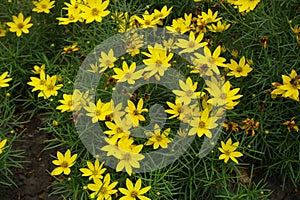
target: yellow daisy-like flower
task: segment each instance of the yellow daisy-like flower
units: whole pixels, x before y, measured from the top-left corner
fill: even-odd
[[[24,18],[23,13],[19,13],[18,16],[12,16],[13,20],[13,22],[7,22],[6,24],[10,27],[9,31],[12,32],[16,32],[16,34],[19,38],[22,34],[23,33],[28,34],[29,32],[29,30],[28,29],[34,25],[30,23],[29,23],[31,19],[30,15],[29,17],[27,17],[24,21]]]
[[[138,199],[143,200],[152,200],[149,198],[143,195],[151,189],[151,186],[148,186],[144,188],[141,188],[142,184],[142,183],[141,179],[137,179],[139,180],[137,181],[134,186],[133,184],[127,177],[126,181],[126,185],[127,189],[125,188],[119,188],[119,191],[126,196],[121,197],[119,200],[134,200]]]
[[[57,155],[58,160],[53,160],[52,162],[53,164],[59,166],[55,168],[51,173],[52,177],[53,176],[59,175],[63,173],[66,175],[69,175],[71,171],[70,168],[71,167],[75,164],[75,159],[76,161],[77,154],[73,154],[75,155],[71,156],[71,151],[68,149],[65,153],[64,155],[60,152],[58,150]]]
[[[100,66],[101,68],[100,73],[104,71],[108,68],[112,68],[114,67],[114,63],[117,59],[118,58],[114,57],[114,53],[112,49],[111,48],[107,54],[105,52],[101,52],[101,57],[99,58]]]
[[[40,67],[36,65],[35,65],[33,70],[31,70],[34,74],[38,74],[42,73],[42,70],[44,74],[45,72],[45,64],[41,65]]]
[[[202,137],[203,134],[207,136],[208,138],[212,138],[212,134],[210,130],[215,128],[219,125],[216,122],[218,118],[214,117],[210,117],[210,110],[209,108],[205,108],[200,114],[200,118],[198,117],[194,118],[190,123],[190,125],[193,127],[189,130],[188,135],[195,135],[197,132],[198,137]]]
[[[134,17],[138,22],[141,28],[145,28],[154,27],[160,22],[160,19],[159,18],[155,18],[155,15],[153,14],[145,13],[147,14],[142,14],[143,18],[137,17],[139,16],[134,16]]]
[[[94,192],[90,194],[90,198],[92,199],[99,200],[110,200],[112,199],[111,195],[115,194],[117,191],[118,190],[114,189],[118,183],[118,182],[109,183],[111,182],[110,173],[106,174],[103,180],[103,182],[99,179],[94,179],[94,183],[92,184],[88,184],[87,188],[92,191]]]
[[[111,76],[119,81],[117,82],[128,82],[130,84],[135,84],[135,80],[137,80],[141,78],[142,76],[143,70],[135,71],[136,69],[136,63],[134,62],[131,64],[129,68],[125,60],[124,62],[123,60],[122,69],[116,68],[113,69],[116,74],[116,75]]]
[[[92,178],[93,180],[98,179],[102,179],[103,177],[103,175],[102,175],[106,170],[106,168],[103,168],[103,164],[104,164],[102,161],[101,165],[98,159],[96,159],[95,162],[94,166],[91,162],[87,161],[87,164],[88,168],[80,168],[80,171],[83,173],[82,176],[88,176],[90,181]]]
[[[244,56],[240,59],[239,64],[235,61],[236,60],[230,59],[231,64],[227,64],[227,65],[230,70],[233,70],[226,75],[230,76],[233,76],[238,77],[247,76],[249,72],[251,72],[253,70],[250,66],[250,65],[246,63],[245,57]]]
[[[0,153],[1,155],[7,142],[7,139],[3,139],[5,140],[0,141]]]
[[[12,80],[12,78],[7,78],[8,74],[8,72],[4,72],[1,76],[0,74],[0,88],[3,87],[7,87],[10,85],[6,82],[8,82]]]
[[[204,34],[202,33],[198,34],[198,35],[196,38],[194,32],[191,31],[189,35],[189,40],[182,39],[178,39],[178,42],[175,44],[179,47],[183,49],[178,53],[190,53],[195,51],[207,45],[207,42],[201,42],[204,36]]]
[[[139,125],[139,121],[146,121],[146,120],[142,114],[142,112],[148,112],[148,109],[144,108],[143,107],[143,103],[144,103],[142,98],[138,101],[137,108],[132,101],[128,100],[128,105],[125,110],[128,114],[126,115],[128,120],[131,121],[134,126],[138,126]]]
[[[216,13],[212,13],[212,11],[210,8],[207,13],[203,12],[201,12],[201,16],[199,18],[203,19],[205,23],[206,24],[213,23],[218,21],[222,19],[222,17],[218,18],[217,19],[218,11],[214,12]]]
[[[88,0],[86,5],[80,4],[79,7],[80,8],[82,12],[80,15],[82,18],[86,20],[86,23],[90,23],[94,21],[101,22],[103,17],[107,16],[110,12],[111,11],[105,10],[108,6],[109,4],[109,0],[105,1],[102,4],[102,0]]]
[[[0,37],[5,37],[6,36],[7,30],[5,24],[0,23]]]
[[[243,154],[237,151],[236,150],[239,145],[239,142],[232,143],[231,137],[226,143],[226,145],[222,140],[221,143],[221,147],[217,148],[224,154],[222,154],[219,156],[219,160],[223,160],[224,158],[224,162],[227,163],[229,159],[233,160],[236,164],[238,164],[238,160],[235,158],[243,156]]]
[[[65,54],[69,54],[73,52],[79,51],[80,49],[81,48],[77,47],[78,43],[76,42],[74,42],[71,46],[67,46],[62,49],[64,50],[60,53],[61,55]]]
[[[161,130],[158,124],[155,124],[154,127],[154,133],[150,132],[146,132],[146,135],[150,135],[151,136],[145,144],[146,145],[153,145],[153,149],[158,149],[159,147],[166,148],[168,147],[168,143],[172,142],[170,141],[172,140],[168,138],[169,132],[170,134],[171,129],[169,128],[165,130],[161,133]]]
[[[56,85],[57,77],[56,75],[50,77],[48,74],[47,77],[44,83],[44,85],[41,85],[40,88],[41,92],[38,95],[38,97],[44,97],[44,99],[46,99],[52,96],[57,96],[58,92],[59,89],[63,87],[63,84],[60,84]]]
[[[212,32],[218,32],[220,33],[226,30],[230,27],[230,24],[228,24],[225,22],[226,23],[221,23],[221,21],[219,21],[218,20],[217,25],[212,24],[207,26],[208,29]]]
[[[73,110],[73,108],[72,95],[67,94],[63,94],[63,100],[59,100],[60,104],[61,103],[63,104],[58,106],[55,108],[62,111],[60,112],[72,112]]]
[[[238,6],[239,10],[239,12],[244,12],[244,11],[248,12],[254,10],[257,5],[260,1],[261,0],[238,0],[235,2],[233,3]]]
[[[196,98],[200,97],[200,92],[195,92],[197,88],[197,82],[193,83],[191,78],[189,77],[188,76],[185,83],[181,80],[179,80],[179,83],[181,90],[172,90],[172,91],[177,97],[179,102],[183,102],[184,105],[188,105],[191,101],[192,99],[196,99]],[[204,93],[201,94],[204,95]]]
[[[55,1],[45,0],[41,0],[39,1],[33,1],[33,3],[35,6],[36,7],[31,10],[38,13],[39,13],[43,12],[48,14],[49,12],[50,14],[50,9],[54,7],[54,5]]]
[[[183,34],[189,31],[190,31],[190,27],[192,20],[192,14],[187,15],[185,12],[184,16],[184,20],[183,18],[173,19],[172,21],[172,25],[170,26],[166,26],[166,29],[174,33],[178,33]]]
[[[85,106],[84,108],[88,113],[86,115],[92,118],[92,123],[95,123],[99,121],[104,121],[106,116],[112,113],[111,107],[111,103],[110,102],[106,103],[104,103],[100,100],[102,99],[98,99],[96,106],[93,102],[89,102],[88,106]]]

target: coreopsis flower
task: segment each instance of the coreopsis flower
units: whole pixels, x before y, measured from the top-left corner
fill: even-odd
[[[128,149],[128,144],[126,144],[118,142],[120,153],[115,155],[118,160],[119,158],[119,161],[116,167],[116,172],[121,172],[124,168],[126,172],[131,176],[132,172],[132,168],[140,168],[140,166],[139,161],[144,159],[145,157],[144,155],[140,154],[141,149],[142,151],[143,145],[131,145]]]
[[[201,48],[207,45],[207,42],[201,42],[204,36],[204,34],[202,33],[198,34],[197,38],[192,30],[189,35],[189,39],[188,40],[182,39],[178,39],[178,42],[174,44],[181,48],[184,49],[179,52],[180,54],[185,53],[190,53],[196,51]]]
[[[154,18],[159,18],[157,19],[161,20],[167,17],[171,12],[173,7],[172,7],[168,9],[166,5],[160,10],[160,11],[156,9],[154,9],[154,14],[153,12]],[[157,24],[162,25],[162,23],[160,22]]]
[[[7,30],[5,24],[0,23],[0,37],[5,37],[6,36]]]
[[[215,32],[216,34],[216,32],[220,33],[226,30],[230,27],[230,24],[228,24],[225,22],[226,23],[221,23],[221,21],[218,21],[216,25],[212,24],[207,26],[207,27],[211,32]]]
[[[107,126],[108,130],[104,131],[104,133],[114,138],[119,138],[117,139],[124,137],[128,137],[130,134],[131,123],[128,123],[127,119],[126,118],[122,119],[118,117],[115,117],[114,121],[116,122],[114,123],[109,121],[105,122],[106,126]]]
[[[33,73],[38,75],[39,74],[43,71],[45,74],[45,64],[42,64],[40,67],[36,65],[35,65],[33,70],[31,70]]]
[[[82,18],[86,20],[86,23],[90,23],[94,21],[101,22],[103,17],[107,16],[110,12],[111,11],[106,10],[109,4],[109,0],[102,2],[102,0],[87,0],[87,2],[84,6],[84,4],[80,4],[79,7],[82,12],[80,15]]]
[[[114,189],[118,183],[119,182],[115,182],[109,183],[111,182],[110,173],[106,174],[102,182],[100,179],[94,179],[94,183],[92,184],[88,184],[87,188],[92,191],[94,192],[90,194],[90,198],[92,199],[99,200],[111,200],[113,194],[117,193],[117,191],[118,190]]]
[[[206,108],[200,113],[200,117],[198,116],[194,117],[194,119],[188,124],[190,124],[192,128],[189,130],[188,135],[193,135],[197,134],[199,136],[197,137],[202,137],[202,135],[204,135],[209,138],[212,138],[212,134],[211,129],[213,129],[217,127],[218,125],[216,122],[218,118],[210,116],[210,109]]]
[[[60,84],[56,85],[57,77],[56,75],[50,77],[48,74],[47,77],[43,85],[40,85],[39,91],[40,89],[41,91],[38,95],[38,97],[44,97],[45,100],[51,96],[57,96],[58,92],[59,89],[63,87],[63,84]]]
[[[261,0],[238,0],[234,2],[234,5],[237,5],[239,10],[239,12],[248,12],[254,10],[257,5],[260,1]]]
[[[236,58],[239,54],[238,50],[235,50],[235,49],[231,51],[231,55]],[[249,64],[248,61],[247,63]]]
[[[294,130],[296,132],[300,131],[299,130],[299,128],[296,124],[295,119],[294,121],[295,117],[292,117],[291,119],[283,123],[285,125],[286,125],[289,132],[292,130]]]
[[[3,151],[7,142],[7,139],[3,139],[5,140],[0,141],[0,153],[1,155]]]
[[[63,173],[66,175],[69,175],[71,171],[70,167],[71,168],[75,163],[75,159],[76,161],[77,154],[75,154],[71,156],[71,152],[69,149],[65,152],[64,156],[61,152],[57,151],[57,160],[53,160],[52,162],[53,164],[59,166],[55,168],[51,173],[52,177],[53,176],[59,175]]]
[[[225,144],[222,140],[221,143],[221,147],[218,148],[220,152],[222,152],[223,153],[219,156],[219,160],[223,160],[224,158],[224,162],[227,163],[229,159],[233,160],[237,165],[239,160],[235,159],[244,155],[240,152],[236,151],[239,145],[239,142],[236,142],[232,144],[232,141],[230,137]]]
[[[104,121],[107,115],[111,114],[112,113],[111,108],[111,104],[110,102],[106,103],[104,103],[100,100],[102,99],[98,99],[97,103],[95,105],[93,102],[89,102],[87,107],[86,105],[84,108],[88,113],[86,115],[92,118],[92,123],[95,123],[99,121]]]
[[[135,84],[135,80],[137,80],[141,78],[143,73],[143,70],[136,71],[136,64],[135,62],[131,63],[130,67],[128,68],[127,62],[123,60],[122,69],[116,68],[113,69],[116,74],[116,75],[111,76],[119,81],[117,82],[127,82],[130,84]]]
[[[137,106],[135,106],[133,102],[129,100],[128,101],[128,105],[125,110],[128,114],[126,115],[128,120],[131,121],[134,126],[138,126],[140,121],[146,121],[146,120],[142,114],[144,112],[148,112],[148,109],[142,107],[144,103],[142,97],[138,102]]]
[[[39,90],[42,90],[45,85],[46,79],[46,75],[44,71],[40,71],[40,78],[34,77],[30,77],[31,82],[28,82],[27,84],[34,87],[32,90],[32,92]]]
[[[56,106],[58,107],[55,108],[62,111],[60,112],[72,112],[73,110],[73,106],[72,95],[67,94],[63,94],[63,99],[58,101],[63,105]]]
[[[219,82],[213,78],[209,81],[206,81],[207,86],[208,86],[206,89],[212,97],[207,102],[215,106],[225,106],[226,109],[230,110],[234,108],[239,102],[238,101],[234,101],[239,99],[244,95],[237,95],[238,91],[239,93],[240,88],[235,88],[232,90],[230,90],[231,85],[229,81],[226,81],[224,84]]]
[[[193,83],[192,79],[189,77],[188,76],[185,83],[181,80],[179,80],[179,83],[181,90],[172,90],[172,91],[177,97],[179,102],[183,102],[184,105],[188,105],[192,100],[192,99],[196,99],[201,96],[200,95],[200,93],[203,97],[204,93],[199,92],[195,92],[197,88],[197,82]]]
[[[42,13],[40,12],[48,13],[46,14],[50,13],[50,9],[54,7],[54,5],[55,1],[47,0],[40,0],[38,1],[33,1],[33,3],[35,6],[36,7],[32,9],[33,12]]]
[[[101,165],[98,159],[95,159],[95,161],[94,166],[92,162],[87,161],[87,164],[88,168],[80,168],[80,171],[83,173],[82,176],[88,176],[90,181],[92,178],[93,180],[97,179],[101,179],[103,178],[103,174],[106,170],[106,168],[103,168],[104,163],[102,161]]]
[[[241,129],[245,130],[245,134],[248,135],[248,133],[251,129],[252,134],[251,132],[251,136],[254,136],[255,134],[255,129],[256,131],[259,127],[259,122],[255,122],[253,118],[252,119],[246,118],[248,119],[241,121],[246,125],[242,126],[241,125]]]
[[[153,149],[158,149],[159,147],[163,148],[167,148],[169,143],[171,142],[171,139],[168,138],[169,132],[170,134],[171,129],[169,128],[165,130],[161,133],[161,130],[158,124],[155,124],[154,127],[154,131],[152,132],[146,132],[145,134],[150,137],[146,143],[144,144],[147,145],[153,145]]]
[[[10,27],[9,31],[12,32],[16,32],[16,34],[19,38],[22,34],[23,33],[28,34],[29,32],[29,30],[28,29],[34,25],[30,23],[29,23],[31,19],[30,15],[29,17],[27,17],[24,21],[24,17],[23,13],[19,13],[18,16],[12,16],[13,20],[13,22],[7,22],[6,24]]]
[[[142,18],[139,17],[135,15],[134,18],[135,16],[135,18],[138,22],[140,27],[143,28],[155,27],[160,21],[160,19],[159,18],[155,18],[155,15],[154,14],[150,14],[146,12],[146,13],[142,15]]]
[[[79,51],[80,49],[81,48],[77,47],[78,43],[76,42],[74,43],[70,46],[68,46],[64,47],[62,52],[60,53],[61,55],[65,54],[69,54],[73,52]]]
[[[250,65],[245,62],[245,57],[243,56],[240,60],[238,64],[235,60],[231,59],[230,60],[231,63],[226,65],[228,66],[228,67],[231,71],[226,75],[231,76],[239,77],[243,76],[247,76],[249,72],[251,72],[253,70],[250,66]]]
[[[60,17],[56,18],[59,22],[58,24],[61,25],[66,25],[70,23],[74,23],[79,21],[82,22],[83,20],[80,14],[81,14],[81,10],[79,9],[78,4],[74,3],[76,4],[72,4],[72,8],[71,6],[67,8],[68,14],[67,13],[67,18]],[[70,1],[73,2],[72,0]],[[66,2],[65,4],[67,4]],[[74,7],[76,8],[73,8]]]
[[[73,91],[72,98],[72,106],[74,111],[78,111],[82,109],[83,107],[87,106],[90,101],[91,103],[91,97],[89,96],[89,92],[88,90],[83,93],[80,90],[76,89]]]
[[[160,76],[163,76],[165,71],[172,65],[168,62],[170,62],[173,56],[173,53],[168,53],[168,51],[161,45],[156,43],[153,47],[149,45],[148,48],[149,53],[144,52],[141,54],[143,54],[149,58],[147,59],[143,59],[143,63],[147,65],[144,69],[145,72],[149,71],[149,73],[147,76],[148,78],[156,74]]]
[[[145,200],[149,200],[151,199],[143,195],[151,189],[151,186],[146,186],[148,187],[141,188],[142,184],[142,183],[141,179],[138,179],[136,183],[133,186],[133,184],[127,177],[126,182],[126,187],[128,188],[119,188],[119,191],[126,196],[121,197],[119,200],[138,200],[136,199]]]
[[[132,145],[134,141],[133,137],[129,137],[125,136],[126,137],[121,137],[120,139],[116,137],[105,138],[105,139],[108,144],[101,148],[102,151],[106,151],[107,152],[107,156],[113,156],[116,158],[117,158],[121,157],[124,150],[130,151],[133,146],[134,145]]]
[[[177,117],[178,120],[183,120],[184,116],[189,112],[191,111],[190,107],[186,105],[182,105],[184,104],[181,102],[177,99],[176,99],[174,104],[170,102],[166,102],[167,104],[171,109],[169,109],[165,110],[165,112],[172,115],[168,118],[171,119]]]
[[[112,68],[114,67],[114,63],[117,59],[118,58],[114,57],[114,53],[112,49],[110,49],[107,54],[105,52],[101,52],[101,57],[99,59],[101,69],[100,72],[102,72],[106,70],[108,68]]]
[[[208,12],[207,13],[203,12],[201,12],[201,16],[197,16],[200,18],[204,20],[206,25],[207,24],[208,24],[216,22],[222,19],[222,17],[217,18],[218,12],[217,10],[214,14],[211,10],[212,9],[208,9]]]
[[[273,83],[273,85],[276,85],[276,89],[271,92],[272,95],[281,95],[286,98],[287,97],[288,97],[297,101],[299,101],[300,80],[300,75],[297,75],[297,72],[294,70],[292,70],[290,76],[282,75],[283,82],[282,86],[280,83],[279,85]]]
[[[192,14],[187,15],[185,12],[184,16],[184,20],[183,18],[173,19],[172,21],[172,25],[170,26],[166,26],[166,29],[174,33],[179,33],[183,34],[189,31],[190,31],[190,27],[192,20]]]
[[[12,80],[12,78],[7,78],[8,74],[8,72],[4,72],[4,73],[0,75],[0,88],[3,87],[7,87],[10,85],[6,82],[8,82]]]

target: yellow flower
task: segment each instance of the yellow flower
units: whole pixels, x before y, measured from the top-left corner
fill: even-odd
[[[259,122],[255,122],[253,118],[252,119],[246,118],[248,119],[241,121],[246,124],[240,128],[244,130],[245,129],[246,129],[245,133],[247,134],[245,135],[248,135],[248,131],[251,130],[252,132],[251,136],[253,137],[255,134],[255,129],[256,131],[259,127]]]
[[[142,98],[141,98],[138,103],[137,107],[135,107],[134,103],[132,101],[128,100],[128,105],[125,110],[128,114],[127,115],[127,119],[132,122],[132,123],[134,126],[138,126],[139,125],[139,121],[146,121],[146,120],[142,114],[142,112],[148,112],[148,109],[144,108],[143,107],[143,103],[144,103]]]
[[[5,26],[5,24],[0,23],[0,37],[5,37],[7,32],[7,30]]]
[[[171,119],[177,117],[178,120],[183,120],[183,119],[185,115],[186,114],[191,111],[189,106],[185,105],[177,99],[176,99],[174,104],[170,102],[166,102],[167,104],[171,109],[169,109],[165,110],[165,112],[172,115],[168,118]]]
[[[227,140],[226,145],[222,140],[221,143],[221,147],[217,148],[224,154],[222,154],[219,156],[219,160],[225,159],[224,160],[224,162],[227,163],[229,159],[233,160],[236,164],[238,164],[238,160],[235,158],[243,156],[243,154],[237,151],[236,150],[239,144],[239,142],[236,142],[232,144],[232,142],[231,138]]]
[[[131,64],[129,68],[126,62],[127,61],[123,61],[122,68],[122,70],[118,68],[114,68],[113,70],[117,74],[112,76],[113,78],[118,79],[118,82],[128,82],[130,84],[135,84],[135,80],[137,80],[141,78],[142,76],[143,70],[135,71],[136,69],[136,63],[134,62]]]
[[[46,75],[44,71],[40,71],[40,78],[34,77],[30,77],[31,82],[28,82],[27,84],[34,87],[32,90],[32,92],[39,90],[42,90],[45,85],[46,81]]]
[[[234,100],[236,100],[242,97],[244,95],[237,95],[238,91],[239,93],[240,88],[236,88],[232,90],[230,90],[231,85],[229,81],[227,81],[223,84],[218,83],[217,80],[213,79],[210,81],[206,81],[206,84],[209,86],[206,89],[212,97],[212,98],[207,101],[207,103],[209,103],[215,106],[225,106],[226,109],[230,110],[234,108],[239,102],[235,102]]]
[[[172,65],[168,62],[170,62],[173,56],[173,53],[169,53],[169,55],[167,51],[162,45],[156,43],[153,47],[149,45],[148,48],[149,53],[143,52],[143,54],[150,58],[146,59],[143,59],[143,63],[147,65],[144,69],[144,71],[150,71],[149,75],[148,73],[148,78],[156,74],[160,75],[158,76],[163,76],[165,71]]]
[[[178,39],[178,42],[174,45],[176,45],[181,48],[184,48],[178,53],[190,53],[195,51],[207,45],[207,42],[201,42],[204,36],[204,34],[202,33],[198,34],[197,38],[196,38],[194,33],[192,30],[189,35],[189,40],[182,39]]]
[[[219,22],[218,20],[217,25],[211,24],[213,25],[208,25],[207,28],[212,32],[218,32],[220,33],[226,30],[230,27],[230,24],[227,24],[226,22],[222,24],[220,20]]]
[[[183,34],[188,31],[190,30],[190,26],[192,21],[192,14],[187,15],[186,12],[184,15],[185,19],[181,18],[175,19],[172,20],[172,25],[170,26],[166,26],[166,29],[170,31],[175,33],[179,33]]]
[[[3,139],[5,140],[0,141],[0,153],[1,155],[7,142],[7,139]]]
[[[148,13],[142,15],[143,17],[144,18],[137,17],[139,16],[134,16],[135,18],[138,22],[141,28],[145,28],[154,27],[160,22],[160,19],[159,18],[155,18],[155,15],[151,14],[151,15]]]
[[[229,76],[241,77],[242,76],[247,76],[249,72],[251,72],[253,70],[250,66],[250,65],[245,62],[245,58],[244,56],[240,59],[239,64],[234,60],[230,59],[231,64],[227,64],[228,68],[232,71],[227,74]]]
[[[68,6],[68,11],[67,18],[65,18],[59,17],[55,19],[59,20],[59,25],[66,25],[70,23],[74,23],[78,21],[82,22],[83,20],[80,14],[81,14],[81,10],[79,9],[78,9],[78,5],[73,5],[76,6],[77,6],[77,9],[70,9]],[[72,0],[71,1],[72,3]]]
[[[52,176],[60,175],[62,173],[66,174],[64,175],[69,175],[71,171],[70,168],[71,167],[75,164],[75,159],[76,161],[77,154],[75,154],[72,156],[71,157],[71,152],[69,149],[65,152],[64,156],[61,152],[57,151],[57,158],[59,159],[51,161],[53,164],[59,166],[55,168],[51,173]]]
[[[238,0],[233,3],[238,6],[239,10],[239,12],[244,12],[244,11],[248,12],[255,9],[255,8],[260,1],[261,0]]]
[[[4,72],[1,76],[0,74],[0,88],[3,87],[7,87],[10,85],[6,82],[8,82],[12,80],[12,78],[7,78],[8,74],[8,72]]]
[[[172,129],[169,128],[163,131],[163,133],[161,133],[161,130],[158,124],[155,124],[154,127],[154,133],[150,132],[146,132],[147,137],[148,136],[152,136],[152,137],[148,139],[148,141],[144,144],[147,145],[153,145],[153,149],[158,149],[159,147],[166,148],[168,147],[168,143],[172,142],[170,141],[172,140],[167,137]]]
[[[119,200],[134,200],[138,199],[143,200],[149,200],[151,199],[143,195],[151,189],[151,186],[147,186],[147,187],[141,189],[142,183],[141,178],[140,180],[139,178],[135,184],[135,186],[127,177],[126,181],[126,185],[127,189],[123,188],[119,188],[119,191],[126,196],[121,197]]]
[[[185,84],[182,80],[179,80],[179,83],[181,90],[175,90],[171,91],[177,96],[179,102],[183,102],[184,105],[188,105],[191,101],[193,99],[198,99],[196,98],[200,97],[200,92],[195,92],[197,88],[197,82],[193,83],[191,78],[189,77],[188,77]],[[201,94],[204,95],[204,93]]]
[[[62,103],[62,105],[56,107],[56,109],[61,110],[61,112],[72,112],[73,110],[72,95],[64,94],[63,95],[63,100],[59,100],[60,103]]]
[[[79,51],[80,49],[81,48],[77,47],[78,43],[76,41],[72,46],[68,46],[64,47],[62,52],[60,53],[61,55],[65,54],[69,54],[76,51]]]
[[[103,180],[103,182],[99,179],[94,179],[94,183],[92,184],[88,184],[87,188],[92,191],[94,192],[90,194],[90,198],[92,199],[99,200],[110,200],[112,199],[111,195],[115,194],[117,191],[118,190],[114,189],[118,183],[118,182],[109,183],[111,182],[110,173],[106,174]]]
[[[297,35],[300,33],[300,28],[298,24],[297,24],[292,28],[291,28],[294,34]]]
[[[111,104],[110,102],[106,103],[102,103],[101,99],[98,99],[96,106],[93,102],[89,102],[88,106],[85,106],[84,108],[88,113],[86,115],[92,118],[92,123],[95,123],[99,121],[104,121],[106,116],[112,113],[111,108]]]
[[[108,68],[112,68],[114,67],[114,63],[117,59],[118,58],[114,57],[114,53],[112,49],[110,49],[107,55],[105,52],[101,52],[101,57],[99,58],[100,66],[102,69],[101,68],[100,73],[104,71]]]
[[[116,172],[120,172],[121,171],[125,168],[125,169],[129,176],[130,175],[132,174],[132,168],[140,168],[140,166],[139,161],[145,158],[145,156],[138,153],[142,150],[143,146],[144,145],[140,145],[129,147],[128,149],[128,144],[120,143],[120,142],[118,143],[120,152],[119,153],[115,155],[119,160],[119,164],[118,162],[116,169]]]
[[[56,85],[57,77],[56,75],[55,75],[51,77],[48,74],[47,77],[44,83],[44,85],[41,85],[40,88],[41,92],[38,95],[38,97],[44,97],[45,100],[51,96],[57,96],[58,92],[57,90],[58,90],[63,87],[63,84],[60,84]]]
[[[156,9],[154,9],[154,18],[156,18],[160,19],[160,20],[165,18],[170,14],[173,7],[172,6],[169,10],[166,5],[160,10],[162,11],[160,11]],[[162,25],[161,23],[160,25]]]
[[[55,1],[45,0],[41,0],[39,1],[33,1],[33,3],[36,7],[31,10],[38,13],[44,12],[45,13],[49,13],[51,8],[55,7],[54,6]]]
[[[82,12],[80,15],[82,18],[86,20],[86,23],[90,23],[94,21],[101,22],[103,17],[107,16],[110,12],[111,11],[105,10],[108,6],[109,4],[109,0],[105,1],[102,4],[102,0],[87,0],[87,4],[86,5],[80,4],[79,7],[80,8]]]
[[[12,32],[16,32],[16,34],[19,38],[22,34],[23,33],[29,33],[29,31],[28,29],[34,25],[30,23],[29,23],[31,19],[30,15],[29,17],[27,17],[24,21],[24,17],[22,13],[20,13],[19,12],[18,17],[14,16],[12,16],[13,20],[13,22],[7,22],[7,24],[10,28],[9,31]]]
[[[104,123],[106,124],[106,125],[109,130],[104,131],[104,133],[109,135],[113,137],[113,138],[117,138],[128,137],[130,134],[131,123],[128,123],[126,119],[127,118],[122,119],[118,117],[115,117],[114,121],[116,122],[114,123],[109,121]]]
[[[221,18],[222,20],[222,17],[218,18],[217,19],[218,11],[217,11],[213,14],[210,8],[207,13],[203,12],[201,12],[201,16],[199,18],[203,19],[204,20],[206,24],[213,23],[219,21]]]
[[[87,161],[87,164],[88,168],[80,168],[80,171],[83,173],[82,176],[89,176],[89,180],[93,179],[93,180],[97,179],[101,179],[103,178],[102,174],[106,171],[106,168],[102,168],[104,163],[102,161],[101,166],[98,159],[96,159],[95,162],[94,166],[91,162]]]
[[[210,110],[209,108],[205,108],[200,114],[200,119],[197,115],[190,123],[190,125],[193,127],[189,130],[188,135],[195,135],[197,132],[198,137],[202,137],[203,133],[204,134],[209,138],[212,138],[212,134],[210,130],[215,128],[219,125],[216,122],[218,118],[214,117],[210,117]]]
[[[36,65],[35,65],[33,70],[30,70],[35,74],[39,74],[43,71],[45,74],[45,64],[42,64],[44,65],[40,65],[42,66],[40,67]]]

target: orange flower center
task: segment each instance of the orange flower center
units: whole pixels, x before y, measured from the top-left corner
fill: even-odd
[[[198,126],[200,127],[198,128],[204,128],[205,127],[205,123],[206,122],[200,121]]]
[[[67,161],[63,161],[61,164],[61,167],[66,168],[68,168],[69,165]]]
[[[131,195],[132,198],[136,198],[138,195],[139,194],[135,191],[133,191],[132,190]]]
[[[20,23],[16,26],[20,29],[22,29],[24,26],[24,24],[22,23]]]

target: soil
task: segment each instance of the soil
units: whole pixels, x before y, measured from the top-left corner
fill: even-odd
[[[56,150],[48,150],[44,151],[45,143],[44,141],[50,139],[51,137],[49,134],[39,131],[39,129],[41,122],[39,118],[35,118],[28,124],[24,127],[26,131],[18,138],[18,141],[15,141],[13,148],[17,150],[24,150],[24,158],[20,159],[27,161],[22,164],[24,169],[14,169],[14,174],[13,181],[19,186],[16,188],[9,188],[4,196],[5,196],[4,200],[56,200],[60,198],[57,196],[49,196],[52,191],[49,185],[55,180],[49,174],[50,169],[53,169],[52,160],[49,154],[56,155]]]

